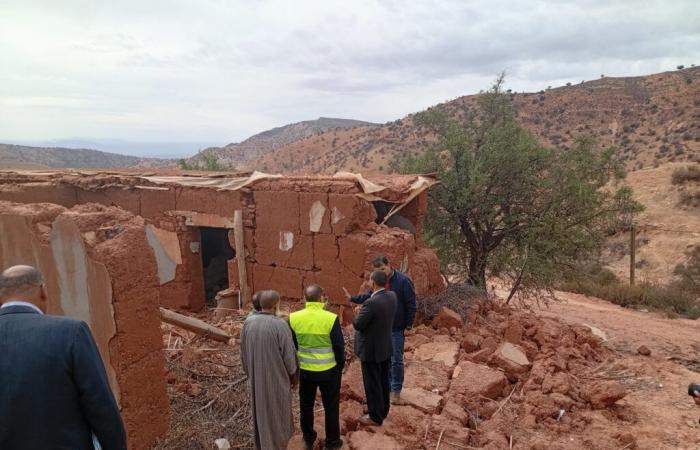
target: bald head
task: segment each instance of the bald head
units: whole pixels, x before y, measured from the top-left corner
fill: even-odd
[[[17,265],[7,269],[0,274],[0,303],[12,300],[21,300],[30,302],[38,305],[44,301],[43,282],[43,277],[40,271],[31,266],[25,265]]]
[[[280,296],[278,292],[274,290],[265,290],[261,292],[259,298],[261,310],[266,311],[270,311],[274,310],[277,306],[280,300]]]
[[[323,300],[324,292],[320,286],[316,284],[313,284],[308,286],[305,290],[305,301],[310,302],[319,302]]]

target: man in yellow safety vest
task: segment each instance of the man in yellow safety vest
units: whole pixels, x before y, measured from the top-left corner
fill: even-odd
[[[314,427],[314,406],[317,389],[320,389],[325,415],[325,449],[338,449],[344,444],[340,437],[339,408],[341,377],[345,361],[344,350],[344,339],[338,316],[331,312],[325,310],[325,296],[322,288],[317,285],[309,285],[305,291],[305,308],[290,315],[289,321],[297,351],[300,370],[299,394],[300,402],[300,421],[306,449],[312,449],[317,436]]]

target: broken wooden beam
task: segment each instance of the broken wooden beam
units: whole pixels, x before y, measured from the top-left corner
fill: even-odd
[[[178,313],[162,307],[160,309],[161,321],[180,327],[187,330],[212,339],[223,342],[227,342],[233,337],[221,329],[213,326],[201,320]]]

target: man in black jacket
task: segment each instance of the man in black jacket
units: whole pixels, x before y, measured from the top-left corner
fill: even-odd
[[[397,306],[392,328],[392,336],[393,350],[391,360],[390,376],[391,404],[402,404],[400,394],[402,390],[404,378],[404,331],[412,328],[416,313],[416,299],[414,285],[409,276],[393,268],[388,258],[383,255],[377,255],[373,261],[373,270],[382,270],[387,276],[386,289],[395,293],[397,298]],[[353,296],[343,287],[347,298],[354,303],[360,304],[370,297],[371,292]]]
[[[41,273],[31,266],[14,266],[4,271],[0,277],[0,449],[24,450],[51,449],[93,450],[93,434],[103,450],[126,450],[126,438],[118,407],[108,383],[106,372],[89,328],[84,322],[64,317],[44,316],[46,296]]]
[[[361,363],[368,414],[362,416],[359,421],[363,424],[370,425],[381,425],[388,414],[390,406],[390,382],[389,378],[390,362],[392,351],[392,327],[397,307],[396,294],[385,289],[387,278],[386,274],[380,270],[375,270],[371,275],[373,287],[371,296],[358,307],[360,310],[354,320],[353,325],[356,331],[355,338],[355,352]]]

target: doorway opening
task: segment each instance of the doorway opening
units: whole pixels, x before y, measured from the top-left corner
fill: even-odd
[[[211,305],[214,303],[214,298],[218,292],[229,287],[228,268],[227,261],[235,257],[235,251],[231,246],[228,237],[229,229],[221,228],[200,227],[201,245],[201,252],[203,271],[206,302]]]

